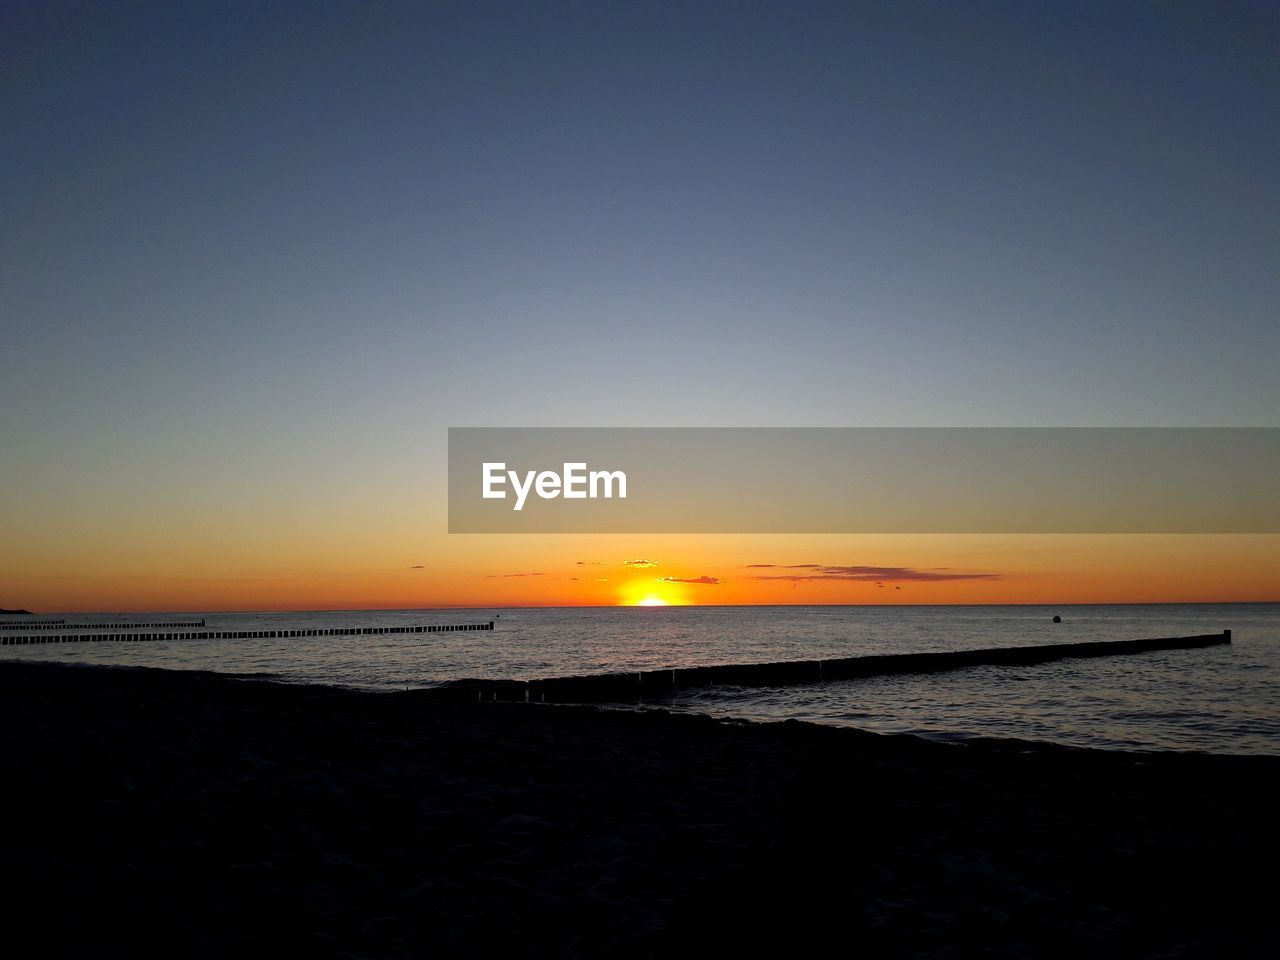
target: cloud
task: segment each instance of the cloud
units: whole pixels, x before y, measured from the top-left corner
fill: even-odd
[[[607,561],[577,561],[576,565],[580,566],[587,565],[607,565]]]
[[[696,578],[666,577],[656,578],[656,582],[682,583],[693,584],[717,585],[722,582],[719,578],[704,575]]]
[[[658,565],[657,561],[645,559],[640,559],[636,560],[625,560],[623,565],[637,568],[656,567]]]
[[[783,565],[768,563],[757,563],[755,564],[748,564],[744,566],[749,569],[754,568],[769,568],[792,569],[815,569],[820,568],[820,564],[797,564]]]
[[[913,568],[854,565],[821,566],[817,565],[793,565],[813,568],[817,572],[810,574],[786,574],[754,575],[752,579],[765,581],[772,580],[797,582],[812,581],[834,581],[880,583],[884,581],[919,582],[931,582],[965,580],[1002,580],[1004,575],[993,573],[963,573],[939,572],[936,568],[932,570],[918,570]],[[770,565],[751,565],[758,568]]]
[[[414,569],[416,570],[420,569],[424,569],[424,565],[420,564],[415,564],[410,567],[410,569]]]
[[[536,577],[543,576],[544,572],[532,572],[528,573],[517,573],[495,574],[485,575],[489,578],[502,578],[525,577]]]

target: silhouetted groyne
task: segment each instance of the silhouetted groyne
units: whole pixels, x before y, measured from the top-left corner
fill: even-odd
[[[981,665],[1025,666],[1069,658],[1086,658],[1205,647],[1231,643],[1231,630],[1220,633],[1185,637],[1073,643],[940,652],[861,656],[848,658],[697,667],[531,680],[456,680],[424,692],[445,698],[560,703],[628,702],[667,697],[682,689],[719,685],[747,687],[781,686],[899,674],[940,672]]]
[[[26,620],[22,621],[0,621],[0,629],[29,629],[35,626],[57,626],[66,624],[64,620]]]
[[[226,631],[192,630],[177,632],[158,632],[150,631],[134,633],[106,632],[49,635],[36,633],[28,635],[0,637],[0,645],[16,645],[84,642],[135,642],[175,640],[240,639],[256,639],[333,636],[408,634],[471,631],[490,631],[494,629],[494,621],[480,623],[455,625],[440,624],[391,627],[355,627],[307,629],[245,630]],[[95,625],[86,629],[100,629],[105,626],[118,627],[120,625]]]
[[[80,630],[170,628],[197,628],[206,626],[205,620],[191,621],[121,623],[110,622],[104,623],[74,623],[68,624],[61,620],[6,624],[0,625],[0,629],[11,630]]]

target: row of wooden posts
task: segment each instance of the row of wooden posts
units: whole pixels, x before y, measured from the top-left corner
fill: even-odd
[[[1220,633],[1185,637],[1083,642],[937,652],[871,655],[821,660],[735,664],[524,680],[456,680],[418,693],[437,698],[487,701],[492,700],[535,702],[611,702],[630,703],[670,697],[679,690],[707,686],[769,687],[914,673],[934,673],[982,665],[1028,666],[1069,658],[1087,658],[1202,648],[1231,643],[1231,629]]]
[[[89,624],[77,623],[67,624],[63,621],[53,621],[33,623],[18,623],[1,625],[0,629],[9,630],[91,630],[107,628],[114,630],[148,628],[199,628],[207,625],[203,619],[198,621],[148,622],[130,623],[103,623]]]
[[[290,638],[296,637],[413,634],[468,631],[493,631],[494,621],[482,623],[451,625],[438,624],[392,627],[365,627],[343,628],[170,632],[60,634],[56,635],[38,634],[0,637],[0,645],[12,645],[87,642],[133,642],[175,640]]]

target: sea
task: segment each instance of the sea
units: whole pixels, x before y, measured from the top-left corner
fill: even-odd
[[[34,618],[0,617],[4,624],[63,618],[68,633],[123,624],[205,620],[205,630],[234,631],[371,628],[495,622],[493,631],[371,634],[260,639],[0,645],[0,658],[210,671],[373,690],[423,688],[462,678],[525,679],[698,666],[1193,635],[1233,630],[1232,645],[1014,666],[975,666],[943,673],[879,677],[767,688],[714,687],[688,690],[641,706],[766,722],[792,719],[945,740],[985,737],[1013,738],[1108,749],[1280,755],[1280,604],[1154,604],[1146,605],[964,606],[705,606],[117,614],[43,613]],[[36,634],[0,626],[0,636]]]

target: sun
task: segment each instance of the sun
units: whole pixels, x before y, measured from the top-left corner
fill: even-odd
[[[670,606],[681,606],[688,602],[681,584],[663,582],[648,578],[637,578],[620,585],[617,596],[618,605],[625,606],[661,607]]]

